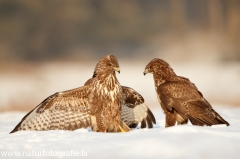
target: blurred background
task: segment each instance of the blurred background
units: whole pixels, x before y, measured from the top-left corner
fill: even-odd
[[[178,75],[187,77],[196,85],[210,103],[215,106],[240,106],[240,0],[153,0],[149,1],[143,0],[67,0],[43,0],[39,1],[25,0],[0,0],[0,111],[29,111],[37,105],[48,96],[56,92],[75,88],[83,85],[86,80],[92,76],[93,70],[100,57],[113,53],[118,58],[121,69],[121,74],[117,75],[120,83],[133,88],[142,94],[150,108],[159,106],[155,93],[152,75],[143,76],[143,71],[146,65],[155,57],[163,59],[169,63]]]

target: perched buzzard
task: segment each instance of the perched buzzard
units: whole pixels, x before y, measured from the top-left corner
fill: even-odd
[[[181,124],[185,124],[190,120],[193,125],[197,125],[201,126],[205,125],[209,126],[219,124],[224,124],[229,125],[229,123],[222,118],[212,107],[209,103],[203,96],[202,94],[193,83],[191,83],[189,79],[176,75],[173,70],[168,63],[161,59],[154,58],[145,68],[144,75],[148,73],[152,73],[154,78],[156,93],[157,91],[157,96],[163,110],[166,116],[166,120],[165,127],[174,126],[176,122],[181,125]]]
[[[147,122],[148,128],[153,128],[153,123],[156,124],[156,121],[154,116],[151,111],[144,102],[144,99],[138,92],[131,88],[124,86],[122,86],[123,94],[124,98],[123,103],[121,107],[122,111],[121,118],[122,122],[126,124],[129,128],[136,128],[139,123],[141,122],[141,128],[146,128],[146,124]],[[86,82],[84,86],[90,85],[94,80],[94,79],[96,76],[96,72],[94,72],[93,77]]]
[[[144,104],[143,98],[136,91],[129,103],[133,102],[132,105],[131,111],[127,111],[128,113],[126,124],[121,120],[125,110],[123,108],[127,94],[119,83],[114,72],[116,71],[120,72],[119,64],[115,56],[109,55],[102,58],[97,65],[94,72],[95,76],[85,84],[85,86],[70,90],[56,93],[48,97],[41,103],[26,115],[23,118],[19,124],[14,129],[11,133],[21,130],[36,130],[40,131],[47,130],[73,130],[83,128],[92,127],[93,131],[106,132],[111,132],[128,131],[130,130],[127,124],[132,127],[139,122],[148,122],[149,127],[151,127],[150,120],[155,123],[155,119],[151,112]]]

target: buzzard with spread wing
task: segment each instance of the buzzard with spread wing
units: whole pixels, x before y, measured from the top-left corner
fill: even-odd
[[[153,127],[151,122],[155,123],[155,119],[151,112],[143,102],[144,101],[140,94],[130,88],[126,88],[121,86],[116,78],[115,71],[120,72],[119,64],[115,56],[109,55],[102,58],[96,66],[94,72],[94,78],[92,78],[82,87],[66,91],[55,93],[47,98],[30,112],[24,116],[20,123],[15,127],[11,133],[22,130],[36,130],[40,131],[49,130],[74,130],[82,128],[92,127],[93,131],[104,132],[109,132],[130,131],[129,127],[134,127],[138,122],[142,122],[142,127],[146,126],[146,120],[149,127]],[[132,96],[127,94],[127,90],[132,91]],[[125,104],[129,108],[124,109]]]
[[[229,123],[222,118],[212,107],[209,103],[203,96],[202,94],[192,82],[189,79],[179,76],[178,77],[168,63],[161,59],[154,58],[145,68],[144,75],[148,73],[152,73],[153,75],[157,96],[161,106],[166,116],[166,120],[165,127],[174,126],[176,122],[179,124],[186,124],[190,120],[193,125],[197,125],[201,126],[205,125],[209,126],[219,124],[224,124],[229,125]]]
[[[121,106],[123,102],[123,92],[122,88],[115,75],[115,71],[120,72],[119,64],[115,56],[111,55],[108,55],[102,58],[101,58],[95,68],[96,76],[93,80],[91,84],[71,90],[56,93],[52,95],[46,99],[25,116],[22,120],[14,129],[11,133],[16,131],[23,130],[69,130],[73,130],[81,128],[93,127],[93,131],[106,132],[115,132],[124,131],[123,129],[124,125],[121,124]]]

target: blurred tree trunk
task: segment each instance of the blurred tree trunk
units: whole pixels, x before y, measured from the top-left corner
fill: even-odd
[[[208,1],[209,15],[209,31],[212,32],[219,32],[223,31],[224,27],[224,20],[223,9],[223,5],[222,1],[218,0],[210,0]]]
[[[232,41],[232,42],[236,43],[236,44],[240,42],[240,13],[239,0],[229,0],[229,4],[227,10],[227,31],[229,36]],[[238,47],[240,47],[239,44]]]
[[[231,61],[232,60],[240,60],[240,40],[240,1],[238,0],[229,0],[228,3],[229,3],[227,9],[227,33],[231,43],[233,47],[230,53],[232,53]]]
[[[187,20],[186,19],[186,1],[184,0],[170,0],[170,26],[172,26],[172,29],[177,32],[179,33],[183,33],[186,29]]]

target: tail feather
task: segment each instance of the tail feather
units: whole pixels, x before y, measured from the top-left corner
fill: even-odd
[[[222,118],[214,109],[212,109],[212,113],[215,119],[216,121],[217,119],[218,124],[226,124],[228,127],[230,125],[227,121]]]

